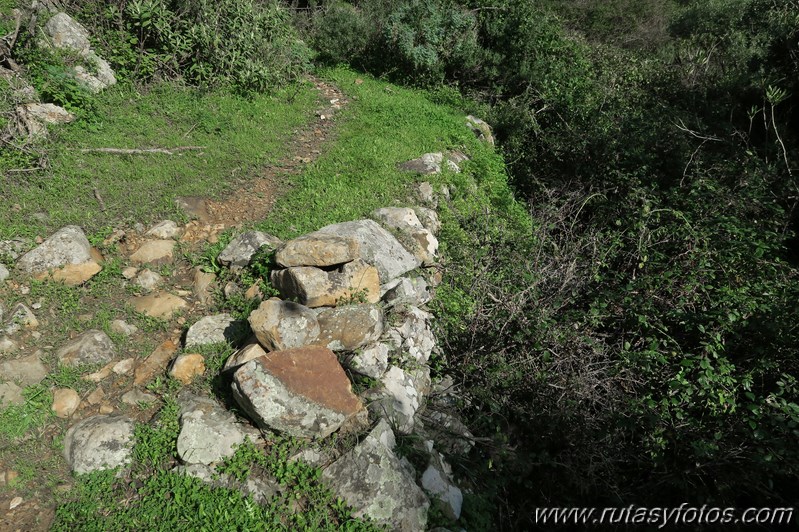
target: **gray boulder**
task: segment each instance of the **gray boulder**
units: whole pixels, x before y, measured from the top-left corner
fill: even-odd
[[[414,431],[415,416],[423,404],[424,398],[429,392],[430,385],[429,368],[423,367],[407,371],[393,365],[381,378],[382,389],[368,392],[369,398],[373,400],[369,405],[370,411],[379,417],[389,420],[401,434],[410,434]]]
[[[4,330],[5,334],[11,335],[15,334],[25,328],[32,329],[38,327],[39,323],[35,315],[27,306],[22,303],[17,303],[10,312],[6,322]]]
[[[397,305],[410,305],[418,307],[429,302],[432,298],[432,293],[428,284],[423,278],[419,277],[411,278],[403,277],[381,286],[382,298],[388,308]]]
[[[336,431],[347,421],[364,410],[360,400],[352,393],[351,384],[332,351],[320,347],[311,346],[273,352],[242,365],[233,374],[232,392],[237,402],[260,428],[275,430],[300,438],[324,438]]]
[[[240,481],[227,474],[217,472],[211,467],[201,464],[176,465],[172,472],[196,478],[212,487],[238,490],[244,494],[250,496],[259,504],[265,505],[277,494],[281,491],[281,487],[276,480],[270,478],[254,477],[251,473],[245,481]]]
[[[235,416],[211,399],[187,394],[183,394],[178,400],[181,409],[180,422],[180,431],[177,441],[177,453],[183,463],[208,465],[233,455],[237,446],[241,445],[247,437],[247,433],[241,424],[237,423]]]
[[[43,380],[48,374],[48,370],[41,361],[40,357],[41,351],[23,358],[11,360],[6,360],[0,363],[0,380],[14,381],[26,386],[37,384]]]
[[[17,262],[17,267],[28,274],[39,274],[68,265],[77,265],[93,261],[91,253],[91,245],[80,227],[76,226],[66,226],[55,233],[34,249],[24,254]]]
[[[80,24],[63,12],[54,15],[44,26],[44,31],[49,39],[43,44],[51,45],[55,48],[74,52],[84,60],[85,65],[74,66],[73,74],[76,79],[91,91],[96,93],[117,82],[113,71],[107,62],[99,56],[91,49],[88,31]]]
[[[492,146],[496,145],[494,139],[490,125],[478,118],[472,115],[468,115],[466,119],[467,120],[466,124],[474,133],[477,138]]]
[[[23,388],[12,382],[6,382],[4,383],[0,383],[0,408],[5,408],[10,405],[21,405],[25,403],[25,399],[23,395]]]
[[[262,248],[265,247],[271,250],[275,249],[282,244],[281,240],[269,234],[257,231],[251,231],[240,235],[233,240],[220,254],[216,260],[221,264],[227,266],[234,270],[246,267],[255,253]]]
[[[416,532],[426,529],[429,501],[422,490],[416,485],[414,477],[406,470],[393,452],[395,442],[393,433],[387,423],[382,420],[363,441],[323,471],[323,477],[334,492],[354,508],[354,516],[361,517],[368,516],[378,524],[386,526],[393,530],[408,532]]]
[[[388,330],[384,336],[387,342],[393,345],[394,349],[401,353],[402,358],[408,362],[423,364],[427,363],[436,344],[434,334],[430,328],[431,314],[413,306],[406,306],[395,314],[404,317],[403,321]]]
[[[460,167],[450,158],[443,153],[439,152],[427,153],[416,159],[411,160],[401,164],[399,168],[405,171],[412,172],[424,175],[438,174],[442,172],[442,168],[445,167],[449,170],[456,173],[460,173]]]
[[[276,351],[300,347],[311,344],[317,340],[320,328],[316,314],[309,307],[296,303],[272,298],[261,303],[258,309],[252,312],[248,318],[250,325],[260,344],[270,351]]]
[[[377,269],[363,260],[357,259],[343,265],[334,271],[327,271],[314,267],[293,267],[272,272],[269,279],[284,298],[296,300],[300,303],[309,307],[333,306],[354,300],[375,303],[379,300],[380,277]]]
[[[104,332],[97,330],[88,330],[61,347],[56,353],[58,359],[60,364],[70,366],[76,366],[84,364],[105,364],[111,361],[116,355],[116,349],[112,341]]]
[[[275,258],[277,264],[283,267],[306,266],[324,267],[333,266],[349,262],[359,257],[359,245],[354,239],[329,234],[311,233],[286,242],[282,247],[278,249]]]
[[[365,219],[361,220],[330,225],[322,228],[318,232],[354,238],[359,244],[361,258],[378,269],[380,283],[386,283],[419,266],[421,262],[403,247],[394,236],[374,221]]]
[[[349,369],[366,376],[378,379],[385,373],[388,367],[388,359],[390,351],[389,346],[383,343],[378,343],[356,351],[348,358],[346,364]]]
[[[133,444],[134,430],[134,422],[126,417],[99,415],[81,420],[67,431],[64,440],[64,456],[73,472],[80,474],[106,469],[111,469],[128,464],[131,459],[131,449]]]
[[[231,315],[225,313],[205,317],[193,324],[186,333],[185,346],[187,348],[211,344],[225,343],[236,344],[249,334],[249,328],[246,322],[234,319]]]
[[[0,286],[4,283],[7,278],[9,277],[10,273],[6,266],[4,264],[0,263]]]
[[[381,309],[373,305],[347,305],[347,306],[323,309],[317,316],[320,331],[315,344],[324,346],[333,351],[353,351],[377,340],[383,332],[383,313]]]

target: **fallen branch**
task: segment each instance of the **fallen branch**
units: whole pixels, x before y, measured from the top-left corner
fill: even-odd
[[[104,212],[106,209],[104,202],[97,188],[93,189],[94,196],[98,202],[102,212]]]
[[[122,155],[151,154],[157,154],[174,155],[179,152],[190,150],[202,150],[206,148],[203,146],[183,146],[169,149],[161,148],[132,149],[112,148],[90,148],[80,149],[81,153],[104,153]]]

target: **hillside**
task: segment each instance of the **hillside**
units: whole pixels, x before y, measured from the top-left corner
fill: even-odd
[[[430,0],[297,3],[220,0],[55,3],[0,2],[0,361],[0,501],[3,530],[346,529],[548,530],[537,509],[552,507],[722,507],[792,507],[796,481],[797,391],[797,209],[799,5],[771,0],[471,2]]]

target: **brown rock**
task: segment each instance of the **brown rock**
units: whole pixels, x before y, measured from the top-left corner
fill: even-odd
[[[111,405],[107,403],[103,403],[99,408],[99,413],[105,415],[113,413],[114,409]]]
[[[359,257],[359,243],[352,238],[346,238],[331,234],[311,233],[287,242],[277,250],[275,259],[278,264],[283,267],[310,266],[321,267],[332,266],[347,263]]]
[[[186,301],[174,295],[164,292],[136,297],[131,300],[132,305],[136,311],[156,318],[167,319],[171,318],[173,314],[181,310],[188,308]]]
[[[86,397],[86,402],[90,405],[94,406],[102,402],[105,397],[105,393],[102,387],[98,386],[93,392]]]
[[[171,340],[167,340],[160,345],[149,357],[137,366],[134,375],[134,384],[138,386],[146,383],[150,380],[158,373],[164,371],[178,348],[177,344]]]
[[[77,392],[69,388],[61,388],[56,390],[53,395],[53,400],[52,409],[58,418],[67,418],[76,411],[80,403],[80,398]]]
[[[169,375],[186,385],[190,384],[196,377],[202,375],[205,371],[204,357],[200,354],[183,354],[177,357],[170,370]]]
[[[152,240],[144,242],[135,253],[130,256],[130,260],[134,263],[139,264],[154,264],[152,265],[164,264],[173,262],[173,252],[176,241],[170,240]]]
[[[194,275],[193,292],[198,301],[202,304],[208,306],[213,302],[213,290],[216,279],[216,274],[204,272],[201,268],[196,268]]]
[[[49,272],[43,272],[35,275],[34,277],[39,280],[43,280],[52,278],[55,281],[59,281],[71,286],[80,286],[102,270],[101,266],[96,261],[89,261],[81,264],[68,264],[58,269],[53,270]]]
[[[333,352],[323,347],[308,346],[300,348],[273,352],[244,364],[234,373],[233,392],[238,402],[261,428],[270,428],[285,432],[296,437],[309,437],[324,438],[339,428],[343,423],[363,409],[361,401],[352,393],[351,384]]]
[[[378,270],[361,259],[356,259],[331,272],[312,267],[295,267],[272,272],[271,277],[271,282],[280,292],[284,299],[293,299],[308,307],[333,306],[351,301],[360,302],[376,303],[380,297],[380,287]]]
[[[112,361],[105,365],[104,367],[97,371],[84,377],[84,379],[94,382],[99,382],[103,380],[111,374],[113,366],[117,363]]]

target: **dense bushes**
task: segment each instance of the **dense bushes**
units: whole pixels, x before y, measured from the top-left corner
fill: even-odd
[[[799,275],[789,250],[797,203],[799,23],[797,3],[769,0],[524,2],[399,2],[381,12],[368,0],[341,7],[356,16],[337,19],[376,28],[358,49],[356,65],[422,84],[442,78],[487,105],[519,199],[530,200],[527,216],[500,206],[456,205],[446,234],[449,282],[438,293],[449,367],[466,385],[471,421],[503,448],[483,447],[486,463],[501,475],[473,475],[475,482],[494,477],[509,507],[502,525],[523,527],[532,503],[551,506],[683,502],[737,505],[783,501],[797,479],[799,458],[791,443],[799,433],[799,333],[796,328]],[[456,32],[449,23],[460,15],[469,18],[469,28]],[[333,10],[318,10],[313,28],[322,28]],[[442,42],[459,57],[437,53]],[[324,54],[331,40],[314,40]]]
[[[95,35],[112,65],[124,79],[149,79],[155,76],[170,77],[181,76],[189,82],[203,86],[228,84],[241,92],[262,92],[296,78],[309,65],[310,51],[298,38],[289,20],[288,12],[278,2],[250,0],[193,0],[186,2],[163,0],[135,0],[128,2],[99,3],[91,2],[80,4],[85,20],[90,21],[97,31]]]

